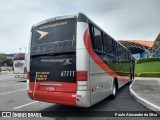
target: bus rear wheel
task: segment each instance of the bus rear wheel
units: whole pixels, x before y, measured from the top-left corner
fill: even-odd
[[[111,100],[115,99],[117,92],[117,87],[116,80],[114,80],[113,83],[112,90],[112,94],[111,92],[110,98]]]

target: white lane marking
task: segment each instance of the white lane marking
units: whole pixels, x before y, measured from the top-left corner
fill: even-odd
[[[16,84],[6,85],[0,86],[1,87],[5,87],[15,85],[21,85],[22,84],[27,85],[23,83],[18,83],[20,84]]]
[[[11,83],[15,82],[16,84],[16,81],[11,81],[7,80],[9,81],[6,80],[1,82],[0,83],[6,83],[4,82]]]
[[[17,107],[14,107],[14,110],[17,109],[30,105],[36,103],[40,101],[33,101],[35,102],[31,102]]]
[[[12,91],[1,93],[0,94],[1,95],[7,94],[20,91],[24,91],[28,89],[23,89],[21,90]]]

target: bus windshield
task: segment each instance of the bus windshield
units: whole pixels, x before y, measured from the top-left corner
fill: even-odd
[[[52,53],[69,52],[75,51],[76,45],[76,19],[74,18],[70,19],[59,20],[55,21],[40,25],[32,29],[31,47],[31,55],[36,55]]]
[[[25,60],[25,54],[23,53],[19,53],[14,55],[14,60]]]

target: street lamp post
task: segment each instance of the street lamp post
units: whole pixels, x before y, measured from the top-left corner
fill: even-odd
[[[20,52],[20,53],[24,50],[22,49],[26,50],[24,51],[26,54],[27,47],[21,47],[23,48],[19,48]]]
[[[18,48],[20,49],[20,53],[21,53],[21,49],[23,48]]]
[[[25,54],[26,52],[27,47],[22,47],[25,49]]]

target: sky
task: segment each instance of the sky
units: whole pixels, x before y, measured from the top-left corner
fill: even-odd
[[[28,48],[30,36],[30,32],[32,25],[49,18],[54,17],[61,15],[73,13],[81,12],[85,14],[100,27],[116,40],[154,40],[160,32],[160,9],[159,4],[160,6],[160,0],[0,0],[0,53],[15,53],[20,52],[24,52],[26,48]]]

